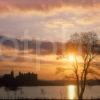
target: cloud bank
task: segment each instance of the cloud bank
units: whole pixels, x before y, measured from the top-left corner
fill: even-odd
[[[35,11],[46,12],[51,11],[55,9],[64,8],[74,8],[78,7],[83,8],[85,9],[90,8],[96,9],[100,7],[100,0],[0,0],[0,13],[6,13],[14,11],[19,11],[24,12]]]

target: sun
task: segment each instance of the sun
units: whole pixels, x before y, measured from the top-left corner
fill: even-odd
[[[71,62],[71,63],[75,62],[75,55],[73,54],[69,54],[68,57],[69,62]]]
[[[78,63],[83,63],[83,59],[82,56],[76,54],[70,53],[65,56],[64,57],[63,59],[62,57],[62,61],[72,63],[72,64],[77,62]]]
[[[68,61],[71,63],[75,63],[77,60],[78,63],[82,63],[83,61],[83,60],[82,56],[73,54],[69,54],[68,57]]]

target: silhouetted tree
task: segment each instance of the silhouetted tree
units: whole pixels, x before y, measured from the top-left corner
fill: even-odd
[[[71,52],[69,53],[73,52],[75,53],[74,57],[74,61],[72,63],[73,68],[74,67],[73,71],[74,73],[72,74],[74,78],[75,76],[77,88],[77,96],[79,100],[83,99],[84,92],[86,87],[87,77],[89,73],[93,73],[94,75],[95,71],[91,68],[91,65],[96,55],[95,49],[95,45],[96,45],[98,39],[97,38],[97,34],[93,32],[86,32],[82,33],[79,33],[81,34],[76,33],[72,35],[67,47],[67,52]],[[77,59],[77,55],[81,56],[82,60],[81,64],[78,60],[80,59]],[[60,71],[58,68],[56,73],[63,72],[65,69],[64,70],[60,69]],[[72,79],[72,76],[69,76],[69,78],[71,77]],[[68,76],[67,77],[68,79]]]
[[[75,44],[76,42],[76,47],[79,54],[80,55],[81,55],[83,61],[81,65],[79,64],[78,63],[77,57],[75,57],[75,61],[73,62],[74,72],[76,78],[77,90],[78,99],[81,99],[79,100],[83,99],[83,95],[85,90],[87,78],[88,72],[89,74],[90,67],[92,62],[95,57],[96,53],[95,55],[94,49],[95,51],[95,46],[97,41],[97,37],[96,33],[92,32],[86,32],[84,33],[78,34],[74,34],[71,38],[71,39]],[[80,68],[81,66],[81,71],[79,70]]]

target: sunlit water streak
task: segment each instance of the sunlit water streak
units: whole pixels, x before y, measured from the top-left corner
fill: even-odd
[[[75,98],[76,100],[76,87],[74,85],[70,85],[67,87],[68,95],[68,99],[74,100]]]

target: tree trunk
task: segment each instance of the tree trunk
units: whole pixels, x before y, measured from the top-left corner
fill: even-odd
[[[79,100],[83,100],[83,95],[80,95],[78,99]]]

